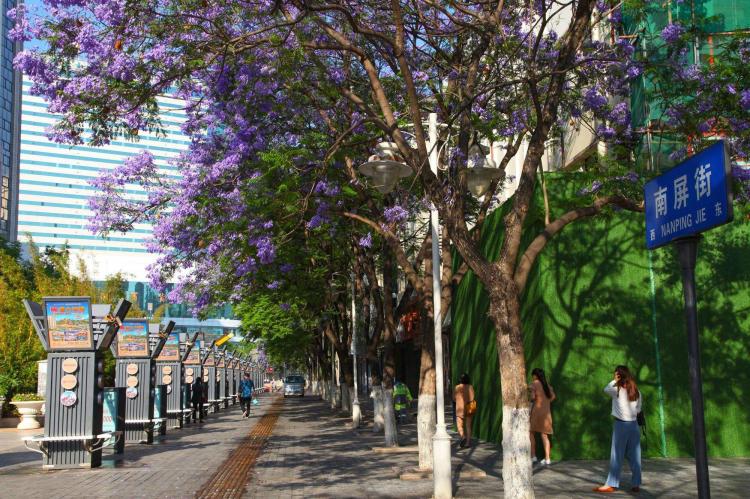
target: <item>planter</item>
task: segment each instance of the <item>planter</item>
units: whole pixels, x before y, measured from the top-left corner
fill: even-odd
[[[21,421],[16,428],[21,430],[32,429],[37,429],[41,427],[40,422],[35,418],[40,411],[45,401],[41,400],[42,401],[25,401],[11,402],[17,409],[21,416]]]

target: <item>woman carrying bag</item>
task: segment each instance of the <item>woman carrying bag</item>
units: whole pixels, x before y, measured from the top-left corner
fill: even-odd
[[[641,458],[640,433],[638,416],[641,411],[642,399],[636,383],[627,366],[616,366],[613,380],[604,388],[604,392],[612,398],[612,405],[611,414],[614,418],[609,473],[605,485],[595,488],[594,492],[605,493],[612,493],[620,487],[620,478],[623,461],[627,458],[632,472],[631,487],[631,492],[639,492],[641,483]]]
[[[456,385],[454,392],[454,398],[456,405],[456,415],[458,431],[461,438],[459,446],[463,448],[471,445],[472,420],[477,407],[474,390],[467,373],[463,373],[460,378],[460,384]]]

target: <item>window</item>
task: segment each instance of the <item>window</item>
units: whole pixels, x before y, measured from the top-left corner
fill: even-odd
[[[9,177],[3,175],[2,182],[0,186],[0,220],[7,221],[9,218],[9,198],[10,196]]]

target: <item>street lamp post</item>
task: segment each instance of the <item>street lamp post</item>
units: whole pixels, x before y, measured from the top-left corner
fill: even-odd
[[[357,358],[359,343],[358,345],[357,330],[356,303],[356,291],[354,278],[352,281],[352,329],[351,350],[353,359],[354,391],[354,398],[352,402],[352,417],[354,429],[360,427],[361,415],[360,403],[358,397],[358,373]]]
[[[445,418],[444,384],[441,311],[441,268],[439,226],[439,218],[437,208],[433,205],[430,210],[432,249],[434,330],[436,388],[436,429],[433,439],[433,461],[434,499],[452,498],[452,490],[450,437],[447,432]],[[396,144],[385,142],[378,145],[378,153],[358,168],[360,173],[371,178],[373,187],[385,194],[391,191],[400,179],[409,175],[410,171],[398,155]],[[469,166],[466,170],[468,188],[473,195],[480,197],[486,194],[492,181],[502,176],[502,170],[497,168],[492,158],[486,158],[480,144],[475,144],[469,151]],[[437,113],[430,113],[428,118],[429,162],[432,173],[437,177],[439,154]]]
[[[437,209],[434,205],[430,208],[431,226],[433,274],[433,294],[436,388],[436,429],[433,439],[433,463],[434,499],[452,498],[451,462],[450,439],[445,426],[444,407],[442,349],[440,256],[439,235],[439,221]],[[399,178],[408,176],[408,168],[395,153],[395,144],[381,143],[378,147],[378,154],[370,157],[366,163],[360,166],[359,172],[372,179],[374,187],[383,194],[390,192],[395,186]],[[437,116],[434,112],[429,115],[428,129],[430,150],[429,161],[433,174],[438,175]]]
[[[434,490],[433,495],[435,499],[452,498],[451,456],[450,437],[447,432],[445,422],[443,357],[442,350],[441,292],[441,267],[438,211],[433,202],[430,209],[432,247],[433,301],[436,385],[436,400],[437,410],[436,429],[433,439],[433,470]],[[430,113],[428,120],[428,134],[431,147],[429,158],[430,168],[437,177],[438,156],[437,139],[437,113]]]

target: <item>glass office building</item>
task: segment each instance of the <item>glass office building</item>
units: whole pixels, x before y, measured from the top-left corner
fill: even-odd
[[[0,145],[1,149],[0,160],[0,238],[10,241],[16,240],[17,232],[17,214],[19,173],[19,160],[18,133],[20,122],[20,86],[21,80],[20,73],[14,71],[13,62],[15,55],[21,48],[20,43],[9,40],[8,35],[9,30],[13,27],[13,23],[6,14],[9,9],[16,7],[16,0],[3,0],[2,5],[3,12],[2,19],[2,31],[0,35],[0,83],[2,87],[0,94]]]
[[[20,149],[20,175],[18,225],[18,240],[25,244],[29,235],[39,247],[60,247],[67,243],[74,261],[79,256],[84,260],[94,281],[103,281],[113,274],[122,273],[128,281],[128,298],[136,298],[144,310],[150,302],[153,308],[159,303],[159,295],[147,285],[146,266],[155,260],[155,256],[147,252],[144,242],[152,233],[151,224],[136,224],[134,230],[125,234],[113,233],[106,239],[90,233],[86,226],[91,213],[88,207],[88,199],[97,192],[88,182],[102,170],[115,168],[126,159],[146,149],[152,153],[161,173],[172,179],[179,178],[179,170],[169,162],[189,147],[189,140],[181,131],[181,126],[186,119],[183,101],[164,96],[158,99],[165,136],[142,132],[137,142],[119,139],[104,147],[74,146],[52,142],[47,137],[47,129],[57,121],[58,117],[48,112],[44,100],[29,93],[31,81],[23,80]],[[137,185],[127,185],[125,193],[135,199],[145,199],[146,195]]]

